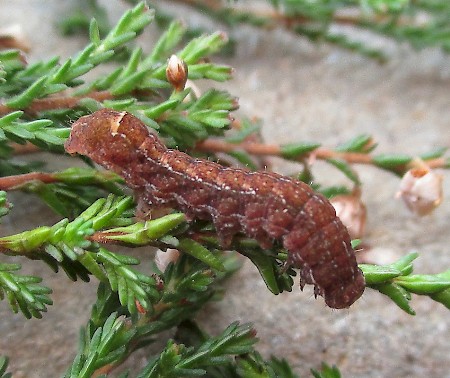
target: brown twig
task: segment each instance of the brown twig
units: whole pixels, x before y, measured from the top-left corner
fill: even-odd
[[[215,139],[208,139],[197,144],[196,149],[205,152],[222,152],[226,153],[239,150],[242,150],[254,155],[273,156],[282,157],[282,151],[280,145],[248,142],[237,144],[230,143],[223,140]],[[375,165],[375,162],[371,154],[351,152],[341,152],[326,148],[320,147],[311,152],[298,156],[296,160],[301,161],[309,157],[321,160],[334,159],[340,159],[345,161],[350,164],[356,164]],[[427,166],[431,168],[444,168],[446,165],[446,160],[443,158],[437,158],[426,160]]]
[[[26,184],[38,181],[42,183],[50,183],[59,182],[58,178],[54,175],[50,173],[38,172],[32,172],[25,174],[1,177],[0,178],[0,190],[10,191],[15,190]]]
[[[277,11],[263,11],[251,9],[246,9],[228,8],[236,15],[243,13],[249,13],[261,20],[265,20],[264,28],[268,29],[272,29],[276,27],[283,27],[288,30],[292,30],[297,25],[301,25],[317,21],[302,14],[287,14]],[[375,14],[368,16],[363,15],[358,9],[349,7],[348,9],[333,14],[331,21],[336,24],[357,26],[367,22],[378,23],[392,21],[389,15],[381,14]],[[197,7],[206,8],[211,12],[220,14],[226,7],[221,1],[207,0],[171,0],[174,2],[184,4],[191,7]],[[404,26],[407,25],[413,25],[413,20],[409,18],[401,17],[396,19],[396,24]]]
[[[348,25],[357,26],[368,22],[375,23],[379,23],[391,21],[390,16],[381,14],[366,16],[362,15],[361,12],[351,12],[350,8],[348,11],[342,11],[333,15],[331,22],[341,25]],[[293,28],[296,25],[314,22],[315,20],[300,14],[288,15],[278,12],[266,12],[264,13],[251,11],[258,17],[263,17],[271,20],[278,25],[284,27],[289,30]],[[405,18],[399,18],[395,21],[397,25],[410,25],[413,23]]]
[[[40,148],[28,142],[26,144],[22,145],[23,144],[12,143],[11,146],[13,149],[13,154],[16,155],[21,155],[30,154],[43,151]]]
[[[77,106],[81,100],[86,98],[90,98],[100,102],[106,100],[115,98],[109,91],[95,91],[82,96],[57,96],[34,100],[29,106],[22,110],[28,114],[35,114],[43,111],[57,109],[69,108],[73,108]],[[15,110],[11,108],[4,104],[0,104],[0,116],[5,115]]]

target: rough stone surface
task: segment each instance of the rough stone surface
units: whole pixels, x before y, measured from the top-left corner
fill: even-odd
[[[379,144],[378,152],[423,153],[440,146],[450,146],[450,113],[448,88],[450,83],[450,58],[435,50],[415,52],[404,46],[397,48],[389,43],[390,60],[384,65],[333,47],[316,46],[281,31],[269,33],[244,28],[229,31],[239,42],[236,56],[224,60],[236,69],[234,81],[221,85],[240,98],[241,114],[263,118],[265,139],[272,142],[317,141],[329,147],[362,133],[370,133]],[[241,271],[228,283],[223,301],[210,304],[199,313],[198,320],[210,332],[216,334],[232,321],[254,322],[260,339],[259,349],[266,357],[272,354],[288,359],[302,376],[309,376],[309,368],[319,366],[322,361],[338,365],[345,377],[450,377],[448,309],[426,298],[417,297],[411,302],[417,313],[415,318],[405,314],[386,298],[370,290],[348,311],[331,311],[320,299],[315,301],[311,292],[295,292],[274,296],[268,292],[255,269],[247,262]],[[42,320],[25,320],[19,315],[13,315],[4,301],[0,302],[0,354],[9,354],[14,377],[60,377],[76,352],[78,331],[87,319],[95,296],[96,283],[72,283],[62,274],[54,274],[42,263],[21,261],[24,273],[43,276],[45,284],[53,288],[53,304]],[[372,167],[358,166],[363,183],[363,197],[369,212],[367,242],[380,262],[389,262],[411,251],[419,251],[421,256],[416,263],[416,272],[437,273],[449,267],[449,243],[450,204],[447,192],[442,205],[431,217],[419,219],[412,216],[394,196],[399,183],[397,178]],[[53,0],[0,0],[0,25],[20,23],[33,48],[28,61],[56,55],[67,57],[85,44],[81,38],[61,38],[53,25],[68,12],[72,3]],[[43,224],[51,224],[58,219],[32,196],[17,194],[11,197],[16,206],[0,227],[1,236]],[[313,169],[326,183],[345,183],[342,175],[318,162]],[[293,173],[295,166],[276,160],[273,167],[281,173]],[[124,6],[120,1],[110,1],[108,7],[117,18]],[[145,351],[134,358],[129,365],[139,366],[145,364]],[[53,167],[72,163],[44,155]],[[386,41],[368,37],[376,45]],[[447,184],[449,172],[443,172]]]

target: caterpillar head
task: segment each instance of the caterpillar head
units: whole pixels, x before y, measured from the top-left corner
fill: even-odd
[[[365,288],[365,280],[362,273],[358,268],[358,274],[355,275],[355,280],[350,282],[346,283],[346,285],[338,285],[332,289],[331,288],[326,291],[324,296],[326,304],[331,308],[340,309],[347,308],[351,306],[363,293]]]
[[[136,150],[144,141],[149,136],[149,132],[146,126],[136,118],[127,112],[119,112],[109,109],[101,109],[90,115],[79,118],[72,126],[71,134],[65,144],[65,149],[68,153],[72,154],[76,153],[87,156],[96,162],[110,169],[120,173],[125,166],[135,159]]]

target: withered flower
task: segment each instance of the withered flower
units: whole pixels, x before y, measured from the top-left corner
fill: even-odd
[[[361,195],[360,190],[356,189],[350,194],[337,195],[329,200],[336,210],[336,214],[347,228],[352,239],[359,239],[364,235],[365,231],[367,211],[365,206],[361,199]]]
[[[22,28],[19,24],[14,24],[4,27],[2,26],[0,29],[0,50],[7,49],[18,49],[24,52],[30,52],[30,45],[29,41],[25,37]]]
[[[397,193],[397,198],[402,198],[409,210],[418,215],[423,216],[430,214],[442,201],[443,195],[442,184],[443,176],[427,168],[415,168],[408,170],[401,180],[399,190]]]
[[[176,249],[167,249],[165,252],[161,250],[158,250],[155,256],[155,263],[158,268],[161,272],[164,272],[167,267],[171,262],[175,263],[178,259],[180,255],[180,252]]]

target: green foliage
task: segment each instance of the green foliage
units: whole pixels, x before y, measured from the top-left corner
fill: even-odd
[[[96,66],[110,59],[114,54],[114,49],[133,39],[142,29],[152,21],[153,13],[147,9],[144,3],[140,3],[134,8],[125,13],[116,26],[102,39],[98,39],[94,38],[88,46],[76,56],[67,60],[67,61],[59,65],[57,59],[52,59],[46,63],[37,63],[20,71],[15,73],[11,79],[16,83],[23,83],[15,89],[18,94],[6,101],[6,105],[11,108],[22,109],[30,105],[34,99],[39,98],[65,90],[70,87],[77,86],[81,83],[78,78]],[[91,36],[97,35],[96,31],[98,28],[94,21],[91,25],[92,30]]]
[[[59,128],[49,127],[54,123],[50,120],[46,120],[44,119],[27,122],[20,119],[23,116],[24,112],[20,111],[16,111],[8,114],[1,118],[0,119],[0,142],[8,140],[18,143],[23,144],[28,141],[44,149],[58,148],[62,152],[62,147],[69,134],[70,129],[66,127]]]
[[[408,42],[413,48],[438,47],[446,52],[450,51],[449,23],[450,5],[446,0],[429,1],[387,0],[349,0],[345,1],[331,0],[321,0],[312,2],[307,0],[267,0],[274,8],[273,14],[260,12],[255,8],[242,6],[237,8],[233,2],[195,0],[186,3],[192,7],[221,23],[234,28],[242,24],[247,24],[257,28],[267,29],[271,30],[276,27],[285,28],[295,35],[307,38],[317,43],[324,42],[330,43],[383,62],[386,58],[384,51],[359,40],[356,33],[346,33],[335,27],[342,25],[351,25],[354,31],[365,30],[399,42]],[[156,3],[159,8],[158,17],[164,26],[170,18],[169,14],[162,15],[164,7]],[[191,32],[198,33],[198,26],[193,26]]]
[[[214,283],[219,281],[228,275],[212,270],[197,260],[184,255],[176,264],[170,264],[160,278],[163,285],[163,289],[160,297],[159,308],[167,309],[162,314],[158,315],[160,322],[151,325],[158,328],[164,326],[162,321],[172,325],[178,324],[181,320],[186,319],[188,314],[196,311],[214,295]]]
[[[88,338],[83,338],[80,347],[80,352],[76,357],[73,364],[64,377],[76,378],[91,377],[96,370],[118,359],[123,358],[126,352],[128,344],[136,333],[136,330],[128,329],[125,317],[118,317],[116,313],[112,313],[106,320],[103,326],[97,328],[93,334]]]
[[[252,378],[256,377],[269,378],[299,378],[293,372],[286,360],[273,357],[265,361],[257,351],[253,349],[244,355],[239,355],[235,357],[233,361],[229,360],[217,365],[205,367],[206,376],[216,378],[235,377]],[[199,348],[210,339],[210,336],[200,329],[196,323],[190,320],[182,322],[179,326],[175,336],[175,340],[184,344],[195,348]]]
[[[14,254],[28,255],[34,253],[38,250],[54,249],[54,256],[57,261],[62,261],[65,255],[71,259],[76,261],[76,255],[82,253],[84,249],[92,247],[94,244],[85,238],[91,235],[96,231],[107,226],[113,226],[117,224],[131,223],[131,211],[133,203],[130,197],[115,197],[111,195],[106,199],[99,199],[70,223],[66,218],[51,227],[47,226],[39,227],[33,230],[23,232],[19,234],[0,238],[0,248],[7,250]]]
[[[131,265],[138,265],[139,261],[128,256],[110,252],[101,247],[95,258],[96,262],[101,263],[105,271],[107,279],[113,291],[118,292],[120,303],[127,306],[130,313],[136,313],[136,304],[147,310],[151,308],[151,300],[158,297],[158,293],[156,287],[156,280],[152,277],[140,273],[129,267]]]
[[[206,367],[215,366],[229,362],[229,355],[239,355],[249,353],[252,349],[252,345],[257,341],[254,336],[254,331],[250,325],[240,325],[237,323],[232,323],[219,336],[211,338],[202,344],[197,348],[188,348],[181,344],[176,344],[172,341],[168,342],[167,346],[162,352],[158,358],[151,361],[147,366],[138,376],[140,378],[166,377],[195,376],[202,376],[206,374]]]
[[[320,371],[314,370],[316,369],[311,369],[311,373],[313,374],[314,378],[341,378],[341,376],[340,372],[337,367],[333,365],[332,367],[331,367],[325,363],[323,363],[321,367]]]
[[[0,191],[0,218],[8,214],[11,206],[7,201],[6,192],[4,191]]]
[[[199,243],[191,239],[187,238],[183,238],[173,245],[175,247],[179,250],[192,256],[198,259],[206,264],[212,268],[220,271],[224,271],[225,269],[221,261],[216,257],[214,253],[210,252],[209,250]]]
[[[346,142],[336,147],[336,151],[345,152],[354,152],[367,153],[373,150],[377,146],[371,144],[372,140],[371,136],[366,134],[362,134],[357,136]]]
[[[6,297],[14,313],[21,311],[26,318],[42,318],[42,312],[47,311],[47,306],[53,303],[48,295],[52,292],[49,288],[39,285],[42,280],[41,278],[32,276],[23,276],[13,273],[21,268],[19,264],[0,264],[0,300]],[[1,371],[1,363],[0,365],[0,373]]]
[[[406,155],[390,155],[382,154],[384,155],[379,155],[374,157],[373,159],[376,165],[383,168],[388,169],[394,170],[395,168],[400,166],[404,166],[412,160],[412,158]]]
[[[97,301],[92,310],[91,317],[86,328],[82,330],[81,346],[73,364],[66,374],[67,377],[91,376],[93,372],[105,366],[118,364],[134,350],[152,342],[151,336],[177,325],[197,311],[215,292],[220,281],[235,270],[232,256],[223,257],[223,265],[228,267],[227,272],[215,274],[203,264],[189,257],[185,256],[175,263],[170,265],[163,274],[152,279],[156,283],[152,304],[148,311],[144,311],[144,303],[139,301],[140,313],[132,312],[122,304],[120,289],[118,295],[112,286],[101,283],[98,290]],[[183,348],[182,359],[177,355],[178,347],[170,340],[165,357],[160,361],[152,359],[150,365],[155,369],[183,371],[198,370],[191,367],[211,364],[224,363],[228,360],[225,356],[231,354],[245,353],[255,341],[250,326],[231,325],[219,338],[210,340],[194,354],[191,348]],[[173,358],[179,360],[175,366],[167,366]]]
[[[9,362],[8,358],[4,356],[0,356],[0,378],[11,378],[12,376],[12,374],[11,373],[7,373],[6,370],[8,366],[8,362]]]
[[[118,227],[103,231],[101,236],[103,241],[107,242],[107,241],[123,243],[136,246],[145,245],[154,240],[163,237],[167,232],[172,230],[185,221],[185,216],[181,213],[174,213],[151,221],[141,222],[137,222],[129,226]],[[175,244],[177,243],[177,238],[169,238],[170,241]]]
[[[139,261],[128,256],[110,252],[88,238],[92,235],[103,228],[132,223],[131,217],[132,201],[130,197],[121,197],[115,198],[111,196],[106,199],[99,199],[70,223],[66,218],[51,227],[44,226],[15,235],[0,238],[0,249],[14,255],[23,255],[33,259],[42,259],[56,271],[60,265],[69,277],[75,281],[78,277],[87,281],[90,273],[101,281],[109,283],[113,291],[118,291],[121,304],[127,306],[131,314],[135,312],[137,302],[145,309],[150,309],[151,303],[150,298],[157,297],[155,286],[156,282],[153,278],[137,272],[130,266],[139,264]],[[145,227],[147,238],[154,236],[161,237],[185,219],[179,217],[175,218],[169,215],[164,218],[153,221],[146,222]],[[20,285],[22,281],[11,276],[6,276],[4,287],[10,282]],[[9,285],[12,290],[22,293],[23,291]],[[116,227],[114,233],[119,232]],[[29,314],[23,311],[26,316]],[[150,241],[155,239],[146,239]]]
[[[364,274],[366,281],[366,285],[388,296],[402,309],[411,315],[415,315],[415,311],[410,307],[409,303],[412,293],[427,296],[436,301],[441,303],[445,306],[450,309],[450,269],[445,272],[433,275],[415,275],[411,274],[413,270],[412,261],[419,256],[415,253],[411,253],[394,263],[386,266],[382,266],[362,264],[360,266]]]
[[[297,159],[303,155],[305,155],[313,151],[319,147],[320,147],[320,143],[306,143],[302,142],[304,143],[294,143],[281,146],[281,156],[288,159]]]
[[[167,140],[168,145],[175,145],[182,148],[191,147],[200,140],[205,139],[210,135],[223,135],[223,128],[227,128],[231,120],[228,113],[236,108],[236,100],[226,92],[212,90],[205,93],[198,99],[183,101],[190,93],[188,89],[183,92],[175,95],[164,104],[164,108],[160,104],[157,109],[152,108],[142,112],[146,116],[151,117],[155,115],[160,119],[159,126],[161,134],[172,138]]]
[[[327,162],[334,166],[335,167],[339,170],[356,185],[360,185],[361,183],[358,176],[356,172],[345,160],[339,159],[327,159]]]
[[[431,2],[426,1],[384,0],[315,1],[314,3],[304,0],[267,1],[274,7],[274,13],[261,13],[254,9],[234,6],[233,2],[207,1],[197,0],[186,3],[200,12],[227,26],[236,28],[241,24],[248,24],[256,28],[271,29],[275,27],[282,27],[301,37],[305,37],[315,42],[327,42],[381,61],[386,59],[384,52],[361,41],[356,37],[336,30],[332,26],[350,25],[356,30],[366,30],[400,42],[407,42],[417,49],[433,46],[441,47],[446,53],[450,48],[450,40],[448,36],[450,7],[446,1],[442,0]],[[99,17],[104,35],[108,27],[108,22],[104,15],[105,11],[92,0],[83,9],[84,16],[77,10],[63,21],[64,30],[79,29],[87,31],[89,24],[86,14]],[[153,6],[159,7],[156,16],[159,25],[166,28],[172,18],[159,3],[154,3]],[[196,25],[190,27],[187,33],[191,38],[205,31]],[[228,50],[232,50],[234,41],[230,41]],[[420,16],[427,21],[420,21]],[[130,4],[137,1],[129,0]]]
[[[275,357],[272,357],[268,363],[272,370],[274,371],[275,377],[294,378],[298,378],[298,376],[297,375],[293,373],[292,369],[288,363],[285,359],[279,359]]]
[[[281,249],[267,250],[261,248],[255,240],[246,238],[234,238],[231,248],[250,259],[251,262],[255,265],[269,290],[274,294],[278,294],[284,291],[292,291],[293,281],[292,276],[297,275],[293,269],[285,269],[284,264],[287,258],[287,252]],[[215,237],[207,235],[201,237],[202,242],[207,243],[210,247],[220,248],[220,241]]]
[[[102,172],[95,169],[74,167],[61,171],[54,172],[49,175],[56,183],[47,183],[31,178],[9,189],[12,190],[19,190],[37,195],[55,212],[63,216],[75,216],[79,214],[96,200],[106,193],[113,193],[119,195],[123,194],[121,187],[117,184],[123,182],[122,178],[110,172]]]

